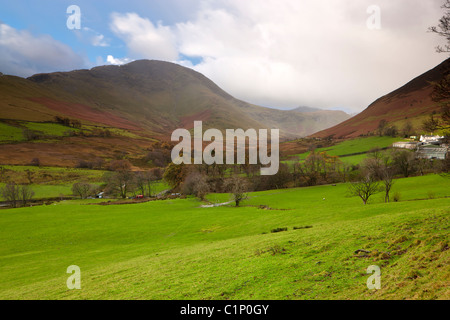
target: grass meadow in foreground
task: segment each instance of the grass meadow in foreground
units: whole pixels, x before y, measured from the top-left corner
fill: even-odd
[[[449,258],[450,179],[437,175],[396,180],[394,189],[402,194],[400,202],[383,203],[381,195],[375,195],[369,205],[363,205],[361,199],[347,196],[347,184],[251,193],[243,207],[225,206],[201,209],[202,203],[193,198],[150,202],[141,204],[104,206],[67,201],[54,205],[0,211],[0,299],[449,299]],[[81,290],[69,290],[66,285],[67,269],[72,264],[81,268]],[[366,271],[371,264],[381,267],[381,290],[369,290],[365,284],[369,276]],[[228,201],[228,195],[210,195],[209,200],[215,202]],[[288,231],[272,233],[276,228]]]

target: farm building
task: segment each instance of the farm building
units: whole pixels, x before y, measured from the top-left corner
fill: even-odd
[[[417,152],[417,156],[418,158],[427,159],[437,159],[442,160],[446,159],[447,154],[448,152],[448,148],[444,147],[439,147],[432,145],[427,145],[419,148]]]
[[[393,144],[392,147],[396,148],[400,148],[413,150],[417,149],[418,145],[418,143],[416,142],[397,142]]]

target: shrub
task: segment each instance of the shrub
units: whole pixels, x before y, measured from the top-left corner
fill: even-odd
[[[92,169],[93,167],[92,163],[88,161],[84,160],[79,160],[77,165],[74,167],[79,168]]]
[[[393,200],[394,198],[394,202],[399,202],[401,198],[401,194],[398,192],[397,191],[394,195]]]
[[[297,230],[306,229],[312,228],[314,226],[304,226],[302,227],[293,227],[293,230]]]
[[[282,228],[276,228],[271,230],[271,233],[275,233],[287,231],[289,229],[286,227]]]
[[[40,160],[39,158],[33,158],[30,163],[30,166],[37,166],[39,167],[41,165]]]
[[[42,138],[40,132],[27,129],[25,129],[23,130],[23,134],[24,138],[28,141],[31,141],[38,140]]]
[[[273,255],[280,254],[284,254],[286,251],[286,249],[281,247],[282,246],[276,245],[273,246],[269,248],[269,252]]]

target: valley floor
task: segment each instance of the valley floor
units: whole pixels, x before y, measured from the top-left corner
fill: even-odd
[[[375,195],[367,206],[358,198],[348,196],[346,185],[277,190],[254,193],[239,209],[231,206],[200,207],[204,204],[193,198],[150,202],[141,204],[100,206],[81,201],[64,201],[54,205],[0,211],[0,299],[254,299],[450,299],[450,252],[449,248],[450,208],[450,179],[437,175],[396,180],[392,191],[401,193],[401,202],[384,203],[382,194]],[[72,265],[80,266],[81,273],[81,290],[69,290],[66,285],[68,277],[67,268]],[[381,290],[369,290],[367,268],[372,265],[381,267]],[[209,195],[210,202],[221,203],[229,201],[228,194]],[[283,232],[271,233],[276,228],[288,228]]]

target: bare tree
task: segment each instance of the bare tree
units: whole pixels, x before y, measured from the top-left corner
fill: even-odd
[[[142,195],[150,197],[152,196],[152,185],[156,178],[152,171],[146,171],[144,172],[138,172],[136,175],[136,181],[135,179],[137,189],[139,190]]]
[[[385,199],[385,203],[390,202],[390,192],[394,183],[394,174],[395,172],[393,168],[387,164],[382,165],[382,172],[381,170],[382,177],[382,181],[384,185]]]
[[[22,202],[22,206],[26,206],[27,202],[31,200],[33,197],[35,193],[34,192],[29,185],[21,185],[19,189],[19,198]]]
[[[0,189],[0,192],[3,198],[8,202],[9,202],[12,207],[15,208],[17,207],[19,199],[20,199],[20,186],[15,183],[8,183],[4,187]]]
[[[92,185],[86,182],[76,182],[78,183],[74,183],[72,187],[72,192],[75,196],[79,196],[82,199],[86,199],[89,195],[90,193],[93,189]]]
[[[447,68],[442,79],[437,82],[431,82],[434,86],[434,90],[432,94],[433,101],[437,102],[441,105],[442,113],[442,123],[436,123],[430,120],[428,124],[435,125],[440,129],[450,129],[450,70]],[[444,46],[437,46],[436,51],[440,53],[450,53],[450,0],[446,0],[444,4],[440,7],[444,9],[444,14],[440,20],[438,25],[429,28],[429,31],[445,38],[447,42]]]
[[[109,165],[109,170],[114,171],[105,173],[104,178],[107,186],[105,191],[112,194],[117,195],[124,199],[127,197],[128,193],[136,191],[136,178],[135,174],[131,170],[132,164],[127,160],[113,160]]]
[[[208,183],[207,177],[204,175],[200,175],[196,182],[196,183],[194,187],[194,192],[197,198],[198,197],[201,201],[205,200],[206,195],[210,192],[210,187]]]
[[[124,199],[127,197],[128,193],[132,192],[136,189],[135,180],[135,176],[132,171],[119,171],[115,172],[107,172],[104,177],[105,181],[107,185],[106,189],[107,193],[115,194]]]
[[[370,174],[374,179],[378,180],[382,180],[383,176],[383,167],[384,161],[383,163],[383,158],[377,157],[372,157],[370,154],[369,157],[363,160],[362,165],[362,169],[365,174]]]
[[[228,189],[234,202],[235,202],[236,207],[239,207],[240,203],[244,200],[248,199],[248,185],[247,180],[243,178],[236,175],[227,180],[225,184],[226,189]]]
[[[379,182],[384,185],[385,197],[385,202],[390,202],[390,192],[394,183],[395,169],[392,165],[392,161],[390,157],[384,153],[377,151],[370,154],[369,153],[369,157],[364,160],[362,166],[362,170],[367,176],[371,176],[373,180],[381,181]]]
[[[440,7],[446,9],[443,17],[439,20],[439,25],[435,26],[429,28],[429,31],[443,37],[447,40],[447,43],[443,46],[439,46],[439,44],[436,48],[436,51],[440,53],[445,52],[450,52],[450,0],[446,0],[444,4]]]
[[[364,203],[366,205],[370,197],[375,194],[381,191],[379,181],[377,181],[369,174],[357,182],[354,182],[350,184],[349,189],[351,195],[360,197]]]

